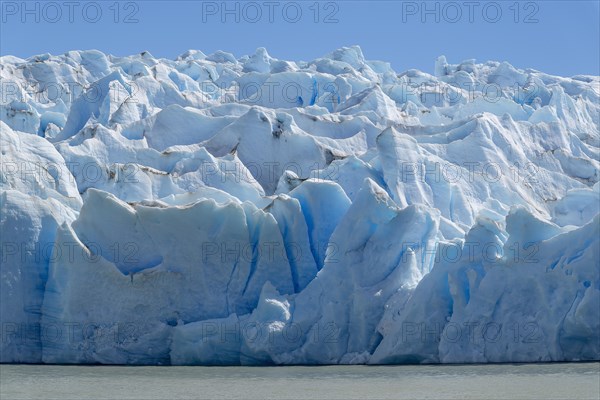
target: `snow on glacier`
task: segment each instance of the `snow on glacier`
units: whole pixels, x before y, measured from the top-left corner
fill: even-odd
[[[240,59],[221,51],[210,55],[190,50],[174,60],[157,59],[147,52],[127,57],[110,56],[97,51],[71,51],[59,56],[47,54],[24,59],[11,56],[0,57],[0,140],[1,326],[0,362],[250,365],[276,364],[437,363],[600,360],[600,76],[559,77],[498,62],[449,64],[444,56],[435,61],[434,75],[413,69],[398,74],[387,62],[367,61],[358,46],[341,48],[311,62],[278,60],[262,48]]]

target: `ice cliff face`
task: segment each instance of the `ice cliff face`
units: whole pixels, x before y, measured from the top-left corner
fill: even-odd
[[[61,56],[41,55],[25,60],[10,56],[0,57],[0,120],[1,362],[164,364],[432,363],[600,360],[600,130],[600,76],[558,77],[497,62],[448,64],[442,56],[436,62],[434,76],[413,69],[398,75],[386,62],[366,61],[359,47],[343,48],[312,62],[277,61],[263,49],[239,59],[224,51],[209,55],[190,50],[175,60],[156,59],[146,52],[130,57],[112,57],[96,51],[72,51]]]

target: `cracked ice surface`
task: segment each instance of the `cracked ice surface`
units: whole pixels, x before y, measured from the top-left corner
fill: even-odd
[[[594,360],[600,359],[600,171],[600,76],[558,77],[497,62],[448,64],[443,56],[436,61],[435,76],[414,69],[398,74],[385,62],[365,60],[360,48],[350,46],[309,62],[277,60],[264,49],[238,59],[229,53],[188,51],[175,60],[157,59],[148,53],[118,58],[95,51],[72,51],[60,56],[40,55],[25,60],[10,56],[1,57],[0,137],[2,160],[0,195],[1,264],[0,275],[1,362],[160,364],[256,364],[435,363]]]

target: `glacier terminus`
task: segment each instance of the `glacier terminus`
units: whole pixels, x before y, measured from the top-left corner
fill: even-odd
[[[191,49],[174,60],[154,58],[149,51],[121,58],[93,50],[24,58],[0,56],[0,259],[0,363],[182,365],[391,364],[580,361],[600,358],[600,76],[561,77],[500,62],[450,64],[443,56],[434,61],[431,74],[417,70],[395,72],[388,62],[367,60],[358,46],[341,48],[313,61],[289,61],[272,58],[264,47],[240,59],[223,50],[209,55]]]

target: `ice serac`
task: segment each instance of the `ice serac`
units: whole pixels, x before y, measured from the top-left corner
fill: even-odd
[[[294,122],[293,117],[288,114],[269,111],[252,108],[244,115],[231,124],[224,128],[205,143],[207,150],[219,157],[233,151],[249,169],[253,176],[261,185],[267,194],[275,192],[279,180],[285,170],[295,171],[301,178],[308,178],[311,171],[325,167],[332,161],[334,156],[340,150],[322,144],[317,139],[300,129]],[[252,136],[246,133],[252,131]]]
[[[0,151],[2,155],[0,178],[0,238],[2,242],[0,259],[0,323],[3,327],[2,340],[0,347],[0,362],[38,362],[42,361],[40,324],[42,315],[42,304],[45,292],[48,273],[48,266],[53,257],[58,225],[73,222],[81,203],[74,180],[60,154],[45,140],[37,136],[13,130],[0,120]]]
[[[600,172],[600,76],[559,77],[497,61],[451,63],[443,56],[436,60],[433,74],[412,69],[397,74],[387,62],[367,60],[359,46],[344,47],[311,61],[278,60],[262,48],[239,58],[222,50],[208,55],[193,49],[172,60],[156,58],[148,51],[120,58],[95,51],[70,51],[62,55],[43,54],[26,59],[0,56],[0,240],[0,362],[207,365],[439,363],[600,360],[600,257],[599,250]]]
[[[370,362],[375,363],[419,362],[433,363],[508,362],[534,362],[597,359],[600,340],[594,331],[600,325],[595,311],[600,307],[599,272],[597,259],[600,248],[598,216],[592,222],[580,228],[545,240],[529,242],[527,251],[514,247],[504,254],[488,253],[482,257],[470,256],[466,244],[495,244],[488,247],[499,249],[504,236],[499,233],[498,221],[483,221],[469,232],[465,245],[445,243],[450,259],[440,261],[418,286],[405,305],[396,308],[397,318],[388,320],[387,325],[382,327],[384,338]]]
[[[330,245],[334,252],[335,248],[340,244],[329,239],[348,209],[351,203],[347,196],[339,185],[331,181],[323,181],[307,180],[290,192],[290,196],[299,202],[307,224],[310,242],[310,249],[317,264],[318,270],[322,268],[328,251],[330,250]]]
[[[383,306],[392,294],[400,290],[414,287],[421,278],[423,270],[428,270],[431,259],[425,247],[433,248],[435,244],[439,217],[436,211],[420,206],[410,206],[401,210],[376,183],[367,178],[357,197],[332,234],[329,248],[323,268],[312,282],[299,294],[292,296],[283,296],[270,287],[264,288],[258,305],[250,317],[249,323],[268,327],[269,335],[263,335],[262,340],[246,340],[242,348],[243,355],[253,362],[273,362],[278,364],[311,363],[323,364],[364,362],[378,345],[380,336],[375,329],[383,313]]]
[[[305,288],[316,275],[318,271],[318,264],[313,254],[304,250],[310,249],[310,237],[307,222],[302,211],[301,203],[296,198],[292,198],[286,195],[281,195],[274,199],[267,209],[273,216],[276,220],[283,239],[286,253],[292,272],[295,292],[298,292]]]
[[[131,324],[138,335],[169,335],[172,326],[205,319],[226,317],[232,313],[247,314],[255,307],[262,287],[269,279],[284,293],[293,293],[294,287],[281,236],[273,217],[249,204],[241,205],[231,202],[221,206],[213,200],[203,200],[185,207],[131,206],[104,192],[90,189],[80,215],[71,227],[61,226],[56,242],[60,244],[73,243],[75,259],[60,257],[51,262],[47,294],[44,300],[44,317],[47,323],[63,324],[72,321],[91,321],[100,329],[120,329],[119,324]],[[78,352],[67,352],[69,343],[61,343],[60,351],[54,350],[56,343],[50,343],[44,356],[49,362],[106,362],[114,356],[117,363],[153,363],[151,357],[126,346]],[[165,340],[154,344],[155,356],[167,357],[169,342]],[[145,339],[135,336],[135,341]]]

